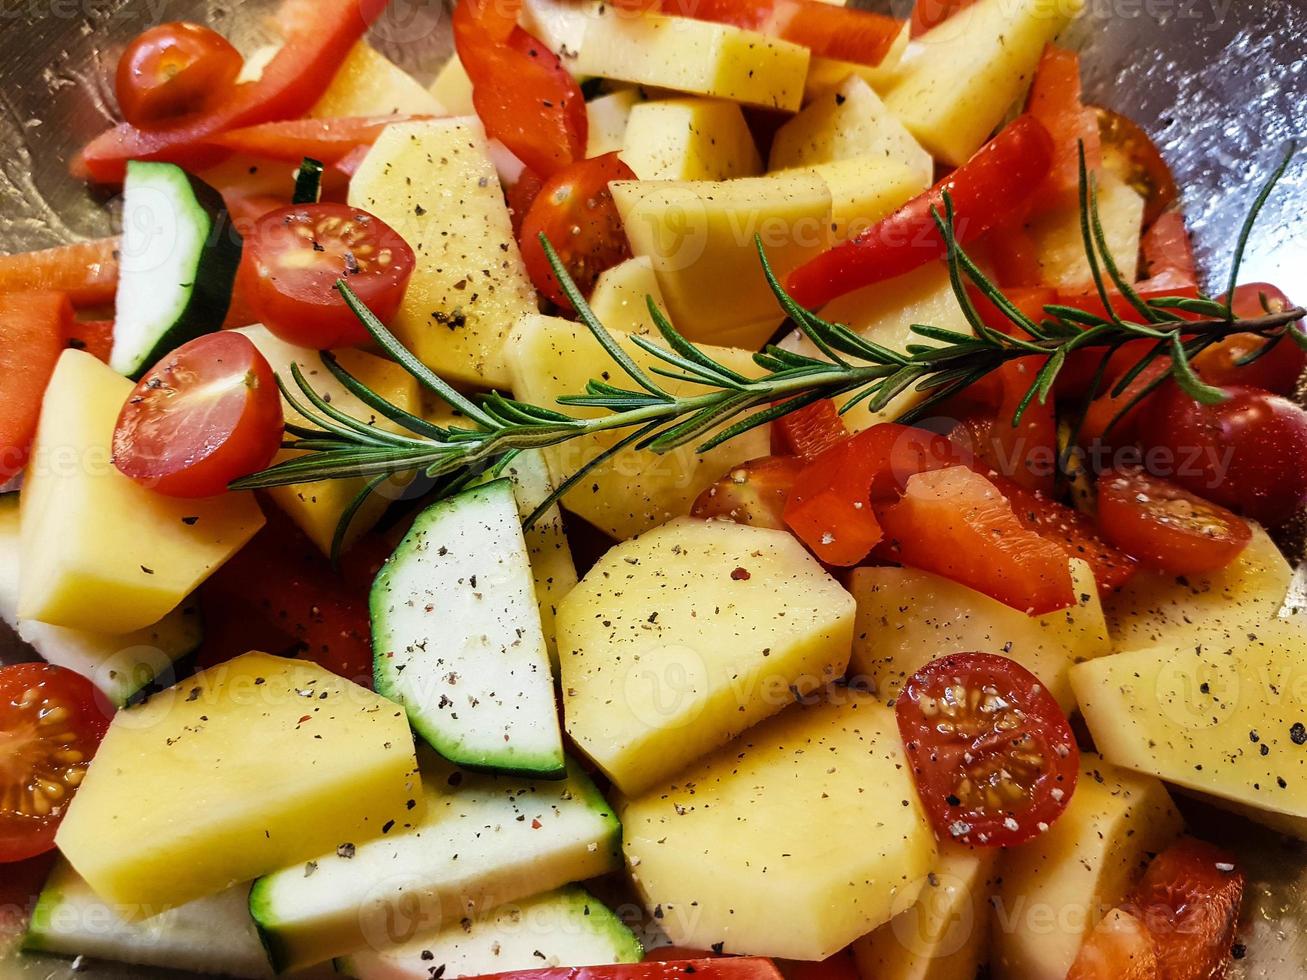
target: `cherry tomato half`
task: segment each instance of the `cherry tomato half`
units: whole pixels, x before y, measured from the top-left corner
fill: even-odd
[[[546,181],[535,198],[522,224],[520,243],[526,268],[537,289],[560,307],[571,310],[571,306],[554,275],[538,238],[544,233],[583,295],[588,296],[600,274],[631,255],[620,217],[608,187],[611,181],[636,179],[633,172],[614,152],[571,164]]]
[[[316,349],[328,349],[366,342],[370,336],[334,286],[342,278],[379,319],[388,323],[398,310],[415,265],[415,255],[403,238],[380,219],[364,211],[343,204],[323,203],[285,207],[262,216],[244,242],[250,257],[246,296],[251,309],[273,333],[287,342]]]
[[[116,93],[122,114],[128,123],[143,128],[162,123],[212,107],[229,94],[243,66],[243,57],[226,38],[207,27],[190,22],[171,22],[146,30],[130,44],[119,61],[116,76]]]
[[[113,437],[113,463],[123,474],[163,494],[178,497],[205,497],[225,492],[228,482],[266,467],[280,446],[284,427],[281,399],[271,366],[248,339],[241,334],[225,332],[202,336],[173,351],[143,377],[121,411]]]
[[[696,518],[724,520],[752,526],[781,530],[786,530],[783,512],[796,478],[806,465],[804,460],[796,456],[775,455],[748,461],[730,469],[723,477],[700,494],[694,503],[691,513]]]
[[[1250,387],[1224,386],[1227,401],[1213,406],[1199,404],[1171,381],[1162,387],[1140,420],[1139,431],[1145,448],[1144,460],[1146,468],[1205,498],[1269,525],[1278,525],[1293,515],[1307,500],[1307,483],[1302,478],[1302,460],[1307,458],[1307,411],[1284,398]]]
[[[1189,492],[1174,484],[1138,470],[1106,470],[1098,479],[1098,517],[1101,532],[1112,544],[1146,565],[1179,575],[1208,572],[1223,568],[1236,558],[1251,539],[1251,530],[1246,522],[1227,509]]]
[[[959,653],[932,661],[909,678],[896,701],[896,717],[923,804],[939,838],[979,846],[1009,846],[1024,843],[1044,832],[1064,811],[1074,791],[1079,773],[1079,752],[1070,725],[1054,698],[1036,677],[1011,659],[987,653]]]
[[[88,680],[71,671],[41,662],[0,667],[0,784],[0,862],[20,861],[53,848],[55,833],[108,726],[111,709]]]

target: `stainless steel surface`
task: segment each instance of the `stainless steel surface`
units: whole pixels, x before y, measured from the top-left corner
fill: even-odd
[[[1083,51],[1088,96],[1142,122],[1154,134],[1177,173],[1201,260],[1215,282],[1223,281],[1231,242],[1254,189],[1286,138],[1307,135],[1307,0],[1090,0],[1089,10],[1072,30],[1069,40]],[[263,34],[261,17],[271,3],[192,0],[0,0],[0,250],[25,250],[109,232],[113,203],[96,199],[66,174],[71,151],[108,121],[106,82],[123,41],[150,24],[181,18],[208,20],[248,51]],[[1251,874],[1242,959],[1235,964],[1231,977],[1295,980],[1307,975],[1307,849],[1232,817],[1195,809],[1194,825],[1239,852]],[[1305,289],[1301,272],[1307,267],[1307,173],[1301,158],[1266,213],[1249,247],[1245,279],[1277,281],[1291,291]],[[439,0],[393,0],[373,38],[385,52],[425,80],[433,75],[450,45]],[[92,964],[75,973],[66,961],[0,959],[0,979],[86,977],[102,980],[169,976],[162,973]],[[25,656],[11,635],[0,635],[0,659]],[[885,5],[905,10],[907,0]]]

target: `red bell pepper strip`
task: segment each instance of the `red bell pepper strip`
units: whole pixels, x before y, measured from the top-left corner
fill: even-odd
[[[983,475],[1009,500],[1021,526],[1057,546],[1065,561],[1078,558],[1089,563],[1102,590],[1115,589],[1134,572],[1133,562],[1101,539],[1087,517],[1019,484],[977,457],[966,447],[927,430],[895,424],[878,424],[838,443],[807,464],[795,478],[782,516],[791,530],[824,563],[840,566],[856,565],[885,540],[886,530],[877,514],[902,496],[910,476],[961,465]],[[889,555],[896,560],[904,560],[897,554]]]
[[[721,957],[686,960],[647,960],[643,963],[565,968],[548,968],[509,972],[492,975],[497,980],[683,980],[689,976],[697,980],[782,980],[782,976],[772,960],[758,957]]]
[[[798,456],[809,461],[849,436],[848,430],[832,399],[823,399],[787,414],[774,422],[772,428],[773,454]]]
[[[229,131],[218,135],[207,142],[225,149],[261,157],[297,162],[308,156],[327,165],[337,164],[356,150],[369,148],[388,125],[432,118],[420,115],[391,115],[387,116],[317,119],[310,118],[271,122]]]
[[[213,161],[221,152],[207,142],[220,133],[271,121],[293,119],[305,114],[318,100],[354,45],[362,38],[370,24],[386,7],[387,0],[317,0],[311,19],[296,18],[295,28],[258,80],[236,86],[229,99],[216,109],[155,128],[142,129],[123,123],[94,139],[80,154],[73,171],[97,183],[121,183],[128,160],[168,161],[195,169]]]
[[[515,23],[521,0],[459,0],[452,17],[455,45],[460,60],[473,84],[473,106],[490,136],[498,139],[538,176],[547,179],[575,161],[584,159],[588,133],[588,117],[579,84],[545,45]]]
[[[887,537],[895,544],[900,560],[908,566],[939,574],[1031,615],[1040,615],[1075,605],[1076,598],[1066,553],[1059,546],[1021,525],[1010,502],[993,483],[969,468],[956,467],[919,474],[908,480],[903,498],[878,510]]]
[[[892,500],[901,494],[908,478],[916,473],[970,462],[966,452],[946,438],[916,427],[880,423],[836,444],[812,461],[797,477],[783,513],[786,524],[824,563],[846,567],[860,563],[885,536],[872,506],[874,500]]]
[[[659,9],[664,13],[739,27],[808,47],[813,55],[874,67],[879,66],[891,50],[905,26],[903,21],[887,15],[850,7],[836,6],[816,0],[661,0]]]
[[[799,305],[816,309],[838,296],[906,273],[945,256],[947,247],[931,213],[934,208],[943,213],[945,191],[953,200],[956,238],[962,245],[979,237],[1009,214],[1024,205],[1049,173],[1054,154],[1054,142],[1043,124],[1028,114],[1018,117],[960,167],[930,189],[861,234],[813,258],[789,274],[787,288]]]
[[[110,303],[114,300],[118,277],[118,238],[105,238],[31,252],[0,256],[0,293],[47,291],[64,292],[77,306],[94,306]]]
[[[1092,173],[1101,168],[1101,145],[1097,116],[1094,110],[1083,103],[1079,59],[1075,52],[1049,44],[1041,57],[1028,98],[1026,111],[1042,123],[1053,139],[1054,154],[1049,173],[1039,193],[1031,202],[1032,210],[1069,206],[1078,208],[1080,149],[1083,145],[1086,166]]]
[[[0,294],[0,484],[6,483],[21,471],[26,462],[37,429],[44,392],[66,343],[67,329],[73,315],[72,307],[66,295],[54,292]]]

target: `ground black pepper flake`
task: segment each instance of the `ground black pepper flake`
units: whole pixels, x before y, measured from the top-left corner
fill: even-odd
[[[1307,743],[1307,726],[1302,722],[1295,722],[1290,729],[1290,738],[1295,745],[1301,746]]]

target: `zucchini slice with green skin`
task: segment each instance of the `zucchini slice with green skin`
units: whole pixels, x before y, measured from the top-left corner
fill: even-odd
[[[130,161],[124,185],[123,225],[113,347],[109,363],[116,371],[136,380],[169,351],[203,334],[218,330],[226,317],[242,252],[242,239],[234,227],[218,191],[170,163]]]
[[[446,759],[468,769],[559,779],[565,775],[565,762],[552,673],[540,619],[530,561],[511,482],[503,478],[433,504],[422,513],[375,580],[370,597],[376,691],[403,706],[416,733]]]
[[[578,967],[641,962],[644,950],[635,936],[616,914],[580,887],[571,886],[521,902],[505,905],[484,918],[455,923],[435,933],[421,936],[400,947],[376,950],[369,949],[335,961],[336,971],[361,980],[429,980],[433,975],[449,979],[555,967]]]
[[[621,826],[615,812],[578,765],[569,764],[566,780],[528,780],[459,771],[422,746],[418,751],[426,805],[423,816],[362,842],[343,842],[336,851],[258,879],[250,892],[250,909],[275,967],[281,972],[303,968],[370,948],[394,946],[486,914],[501,906],[621,869]]]
[[[130,918],[124,910],[102,901],[62,857],[56,864],[39,897],[23,942],[23,950],[72,957],[85,956],[138,966],[182,970],[256,980],[275,976],[248,911],[248,885],[243,885],[151,916],[152,909],[130,910],[149,917]]]

